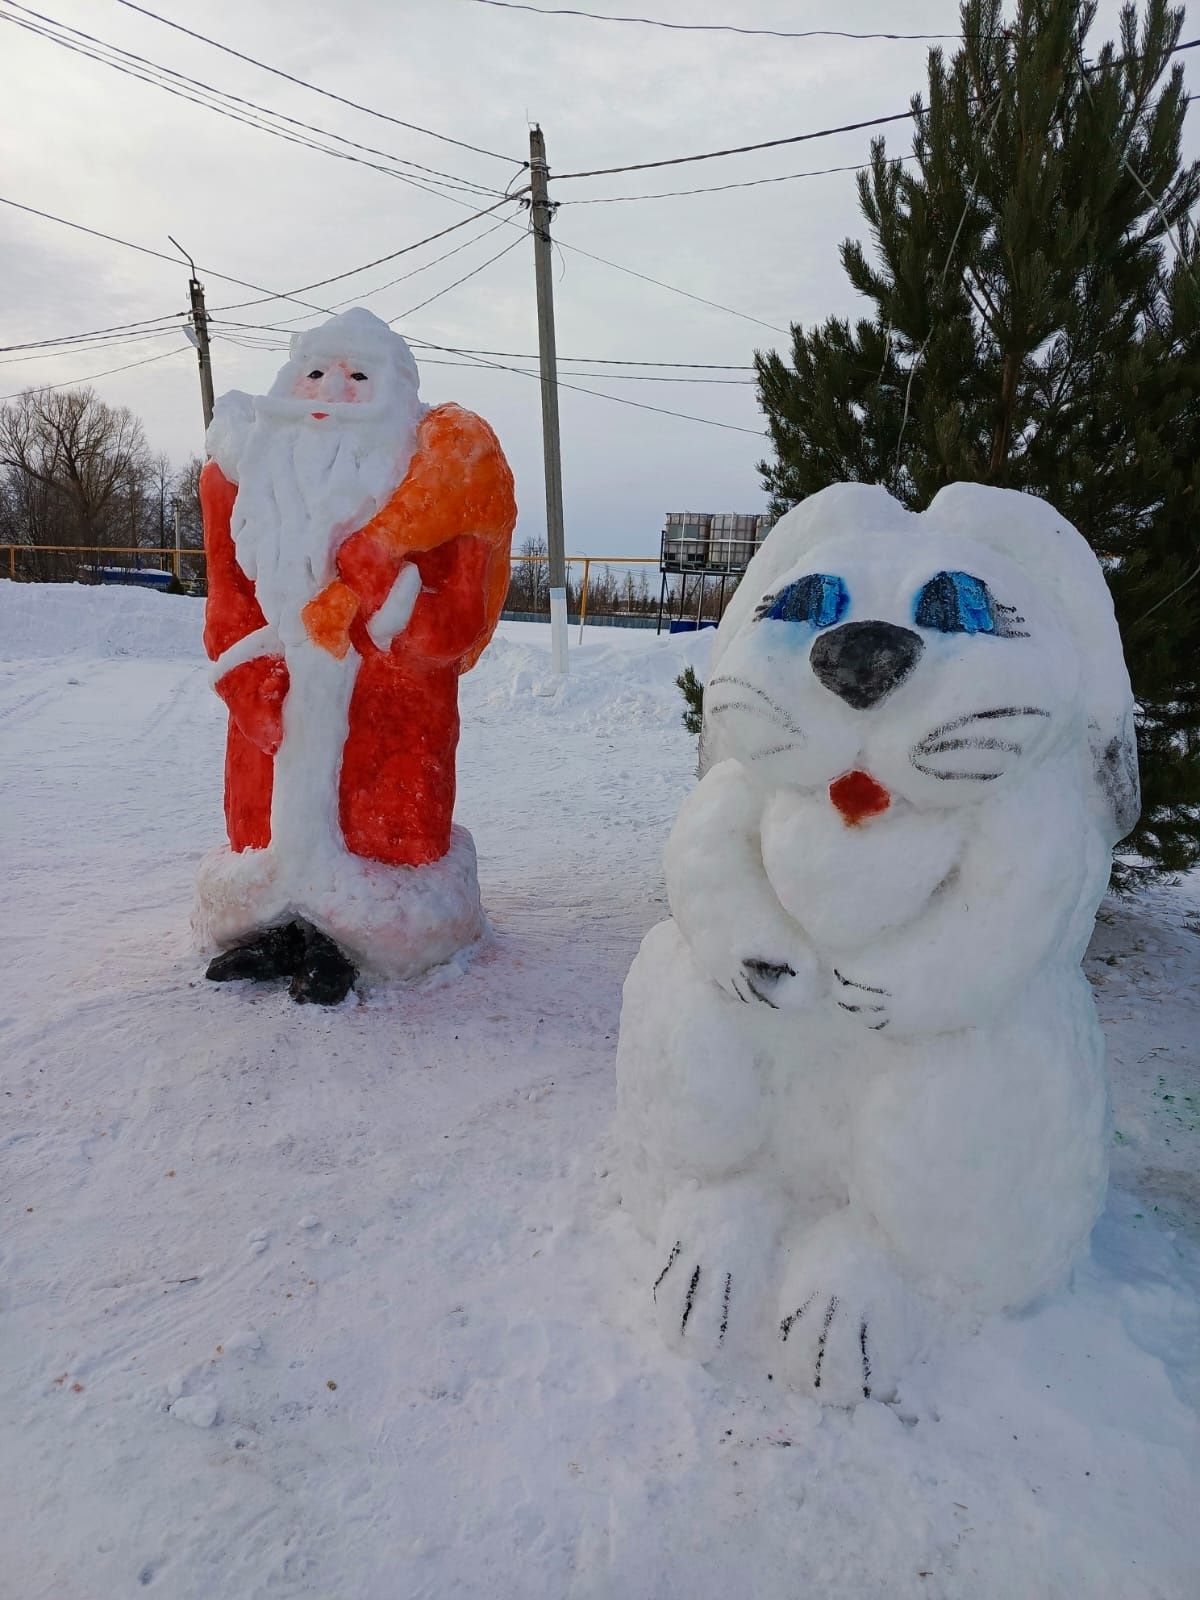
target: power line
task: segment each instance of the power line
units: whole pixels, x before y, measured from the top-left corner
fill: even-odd
[[[492,214],[501,206],[517,197],[503,197],[491,206],[475,212],[452,225],[411,244],[357,267],[300,287],[290,293],[264,293],[264,298],[213,308],[214,312],[233,310],[281,299],[293,300],[299,295],[339,281],[405,255],[429,243],[446,236],[482,217]],[[315,308],[328,314],[330,307]]]
[[[501,199],[492,206],[476,212],[445,229],[364,265],[304,286],[292,292],[273,292],[258,284],[202,266],[196,269],[208,276],[256,291],[264,298],[215,309],[226,310],[282,299],[307,306],[311,310],[328,314],[328,308],[299,299],[301,294],[345,278],[408,253],[450,233],[476,219],[489,214],[508,201]],[[0,202],[22,211],[169,263],[178,268],[180,263],[177,257],[61,217],[0,195]]]
[[[0,402],[19,398],[21,394],[32,391],[37,393],[73,387],[79,384],[87,384],[99,378],[155,362],[170,356],[187,353],[187,346],[179,346],[133,362],[82,377],[51,384],[37,385],[0,397]]]
[[[754,366],[747,364],[678,362],[653,361],[629,358],[585,357],[571,357],[559,355],[557,360],[598,365],[643,366],[676,369],[710,371],[755,371]],[[450,347],[405,334],[406,342],[419,349],[429,349],[458,354],[502,357],[511,360],[538,360],[537,353],[499,351],[474,347]],[[269,331],[290,331],[282,324],[232,324],[237,328]]]
[[[508,218],[501,218],[498,222],[474,235],[443,254],[391,280],[340,301],[335,301],[326,309],[333,314],[344,306],[367,299],[417,275],[469,248],[503,227],[511,225]],[[291,318],[281,318],[277,324],[229,324],[247,327],[269,327],[282,331],[311,316],[312,312],[305,312]],[[216,307],[213,312],[232,309],[236,307]],[[250,301],[242,305],[252,305],[262,302]]]
[[[49,353],[58,353],[52,347],[70,348],[95,339],[99,342],[107,342],[110,337],[115,343],[131,329],[145,329],[150,332],[168,332],[172,324],[167,317],[146,319],[138,322],[115,325],[105,328],[57,338],[19,342],[8,346],[0,346],[0,352],[27,350]],[[186,313],[180,312],[172,315],[182,318]],[[102,340],[98,339],[100,335],[107,336]],[[148,327],[152,323],[157,326]]]
[[[729,24],[680,23],[645,17],[598,14],[571,8],[543,7],[511,0],[474,0],[497,8],[527,12],[547,16],[566,16],[602,22],[636,24],[674,31],[714,33],[729,33],[745,36],[784,39],[804,39],[824,37],[858,40],[912,41],[953,39],[963,37],[959,34],[936,33],[853,32],[829,29],[814,29],[794,31],[742,27]]]
[[[755,379],[697,377],[681,377],[673,375],[638,373],[577,371],[572,369],[568,376],[604,379],[610,381],[632,381],[685,384],[756,387]],[[268,339],[258,340],[221,331],[216,337],[245,349],[265,353],[283,353],[289,348],[285,343]],[[470,360],[448,360],[443,357],[433,357],[421,354],[421,367],[432,366],[477,369],[478,363]],[[540,376],[539,372],[529,369],[527,376]]]
[[[910,108],[904,112],[877,117],[773,140],[704,152],[692,155],[606,168],[553,174],[555,181],[560,181],[652,169],[725,157],[829,137],[838,134],[909,120],[917,114],[926,115],[924,109],[919,113]],[[1167,54],[1172,55],[1200,46],[1200,37],[1177,45]],[[487,0],[487,3],[499,3],[499,0]]]
[[[92,341],[72,342],[59,348],[37,349],[23,355],[9,356],[0,359],[0,365],[20,364],[32,361],[54,359],[64,354],[75,355],[100,350],[112,349],[161,337],[176,330],[165,326],[145,329],[140,332],[116,334]]]
[[[759,430],[750,429],[709,418],[699,417],[609,394],[559,379],[556,387],[568,389],[605,399],[611,402],[691,421],[705,425],[748,434],[758,438],[764,437]],[[541,382],[541,375],[521,368],[513,367],[471,356],[465,349],[438,346],[455,354],[468,356],[476,365],[514,373]]]
[[[557,242],[562,249],[581,255],[646,282],[654,284],[689,299],[767,328],[778,333],[787,334],[787,330],[748,314],[681,289],[677,286],[599,256],[559,238]]]
[[[411,315],[437,300],[452,290],[485,270],[524,242],[523,236],[511,241],[501,250],[468,272],[412,307],[386,320],[391,324]]]
[[[210,111],[289,142],[343,160],[353,161],[430,193],[438,193],[445,185],[468,193],[499,194],[499,190],[426,167],[266,107],[193,78],[18,4],[16,0],[0,1],[23,16],[0,13],[1,19],[58,45]],[[350,150],[335,150],[262,120],[267,117],[349,146]],[[425,182],[352,153],[351,149],[381,157],[430,175]],[[251,114],[220,104],[220,99],[248,109]],[[199,91],[198,95],[178,86],[182,84]]]
[[[560,202],[559,205],[578,205],[609,204],[707,194],[780,183],[820,176],[868,170],[871,163],[857,163],[776,176],[683,190],[603,197],[588,197]],[[889,158],[888,164],[898,164],[913,158],[911,152],[905,156]]]
[[[727,148],[686,156],[605,168],[553,174],[554,181],[561,181],[645,170],[714,159],[784,146],[911,119],[914,114],[911,109],[904,112],[859,121],[768,141]]]
[[[528,163],[522,159],[508,156],[452,137],[390,115],[321,87],[236,49],[129,0],[117,0],[118,4],[233,57],[324,97],[376,118],[464,149],[524,168]]]
[[[569,375],[573,377],[587,377],[618,381],[640,381],[647,382],[756,387],[756,380],[744,379],[670,376],[655,374],[610,373],[572,370]],[[455,367],[474,366],[472,362],[449,361],[442,358],[423,356],[421,364]],[[535,377],[541,376],[538,372],[531,370],[526,374]]]

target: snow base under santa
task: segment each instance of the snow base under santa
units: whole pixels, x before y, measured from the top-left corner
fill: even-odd
[[[319,860],[298,861],[269,847],[233,852],[226,844],[209,852],[201,863],[192,927],[198,948],[206,955],[238,945],[260,930],[298,918],[306,920],[333,939],[366,974],[382,978],[413,979],[447,962],[488,935],[488,924],[480,903],[475,846],[470,832],[456,824],[446,856],[420,867],[391,865],[353,855],[343,849],[325,851]]]

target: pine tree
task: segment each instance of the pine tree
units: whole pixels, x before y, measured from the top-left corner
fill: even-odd
[[[1124,877],[1180,872],[1200,860],[1200,251],[1188,214],[1200,195],[1200,163],[1183,166],[1179,147],[1187,106],[1181,65],[1171,63],[1184,15],[1161,0],[1122,8],[1119,41],[1086,58],[1096,0],[1017,0],[1015,20],[1006,24],[1001,0],[968,0],[961,8],[963,46],[949,63],[936,48],[928,58],[928,100],[913,98],[913,159],[889,157],[881,138],[857,184],[874,251],[847,240],[840,251],[844,270],[873,313],[855,323],[835,318],[807,331],[794,325],[790,366],[776,352],[757,356],[761,403],[768,418],[775,459],[760,466],[777,512],[836,480],[877,481],[914,509],[951,481],[968,480],[1037,492],[1079,527],[1102,560],[1113,594],[1138,704],[1143,820],[1128,844],[1140,863]]]

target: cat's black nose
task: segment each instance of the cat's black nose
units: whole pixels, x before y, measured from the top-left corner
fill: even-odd
[[[868,709],[882,700],[909,676],[923,652],[924,644],[919,635],[908,629],[882,621],[862,621],[844,624],[821,634],[812,647],[810,658],[813,671],[823,685],[855,709]]]

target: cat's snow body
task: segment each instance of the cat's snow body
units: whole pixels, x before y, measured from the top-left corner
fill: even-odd
[[[955,484],[917,516],[876,488],[841,484],[784,516],[755,558],[721,624],[706,687],[702,780],[682,808],[665,855],[672,919],[648,934],[626,983],[617,1062],[625,1202],[658,1244],[652,1302],[665,1337],[704,1360],[741,1351],[818,1397],[840,1403],[893,1394],[901,1369],[948,1319],[1016,1308],[1061,1282],[1087,1237],[1105,1194],[1107,1105],[1103,1040],[1079,965],[1108,876],[1111,848],[1137,817],[1131,695],[1106,585],[1087,543],[1043,501],[1005,491]]]

